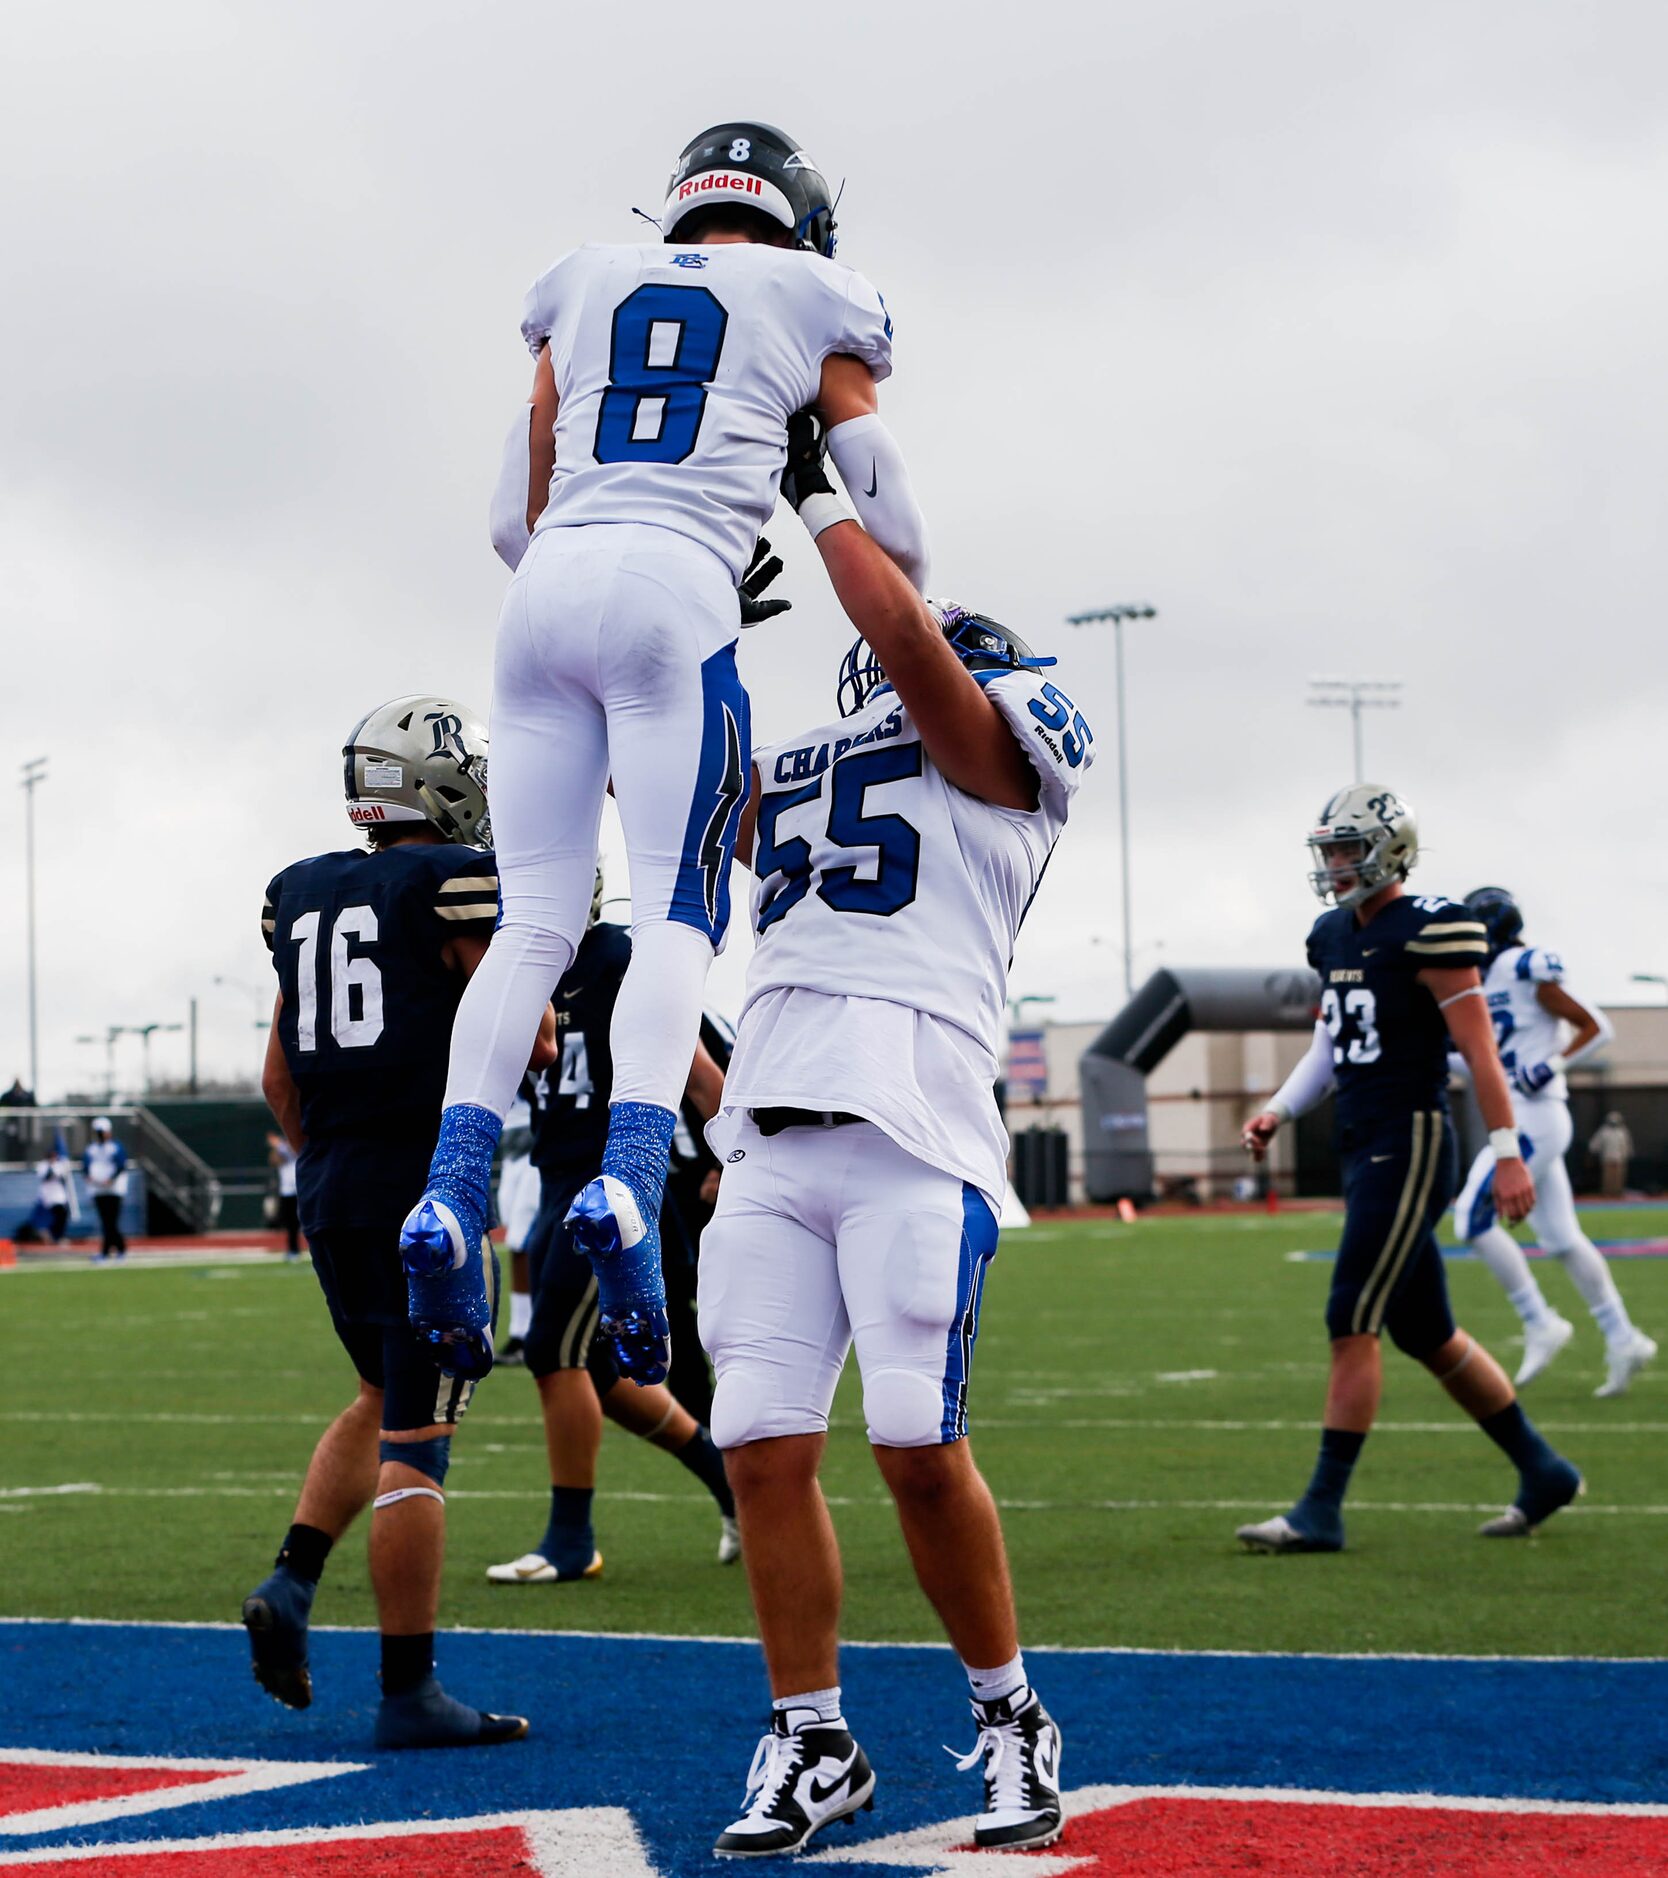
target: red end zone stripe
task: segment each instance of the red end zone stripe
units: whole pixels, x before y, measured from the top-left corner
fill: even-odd
[[[1569,1878],[1660,1878],[1668,1868],[1668,1818],[1617,1815],[1463,1811],[1434,1807],[1363,1807],[1301,1802],[1245,1802],[1162,1798],[1139,1800],[1073,1818],[1049,1857],[1067,1855],[1085,1862],[1071,1867],[1072,1878],[1126,1878],[1135,1873],[1161,1878],[1232,1878],[1301,1872],[1304,1878],[1425,1878],[1462,1873],[1468,1878]],[[1024,1870],[1024,1855],[1008,1855],[1016,1874]]]
[[[0,1760],[0,1817],[51,1807],[120,1798],[190,1785],[225,1781],[228,1769],[101,1767],[91,1760],[78,1765],[22,1764]]]
[[[86,1878],[97,1870],[124,1878],[324,1878],[387,1878],[393,1874],[421,1874],[421,1878],[527,1878],[541,1869],[526,1835],[519,1826],[506,1825],[491,1829],[375,1837],[348,1835],[298,1843],[181,1847],[102,1860],[70,1860],[22,1865],[0,1861],[0,1878],[42,1878],[43,1874],[61,1873],[66,1878]]]

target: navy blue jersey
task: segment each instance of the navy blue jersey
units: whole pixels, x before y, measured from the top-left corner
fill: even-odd
[[[282,995],[278,1032],[300,1100],[305,1145],[297,1165],[299,1207],[304,1227],[380,1223],[409,1209],[423,1189],[442,1107],[453,1019],[467,979],[444,962],[443,950],[456,937],[490,938],[497,916],[497,867],[492,855],[466,847],[412,842],[376,851],[353,850],[320,855],[285,868],[268,886],[261,928],[272,953]]]
[[[1336,908],[1319,917],[1308,938],[1307,957],[1322,983],[1320,1014],[1332,1036],[1339,1131],[1357,1137],[1418,1110],[1446,1109],[1448,1030],[1434,999],[1416,978],[1425,968],[1486,968],[1488,957],[1486,930],[1468,909],[1442,898],[1402,896],[1389,901],[1366,926],[1359,925],[1354,908]]]
[[[558,1058],[554,1065],[527,1078],[525,1088],[532,1114],[532,1163],[546,1179],[596,1175],[606,1141],[613,1069],[609,1035],[614,1007],[631,953],[630,933],[621,926],[598,922],[587,931],[553,998]]]

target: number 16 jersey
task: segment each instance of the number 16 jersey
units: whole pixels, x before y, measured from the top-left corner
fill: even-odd
[[[691,537],[720,557],[738,583],[776,503],[788,418],[817,398],[823,363],[833,353],[859,357],[879,381],[891,370],[891,324],[877,291],[853,269],[807,252],[738,241],[691,247],[588,245],[570,253],[533,284],[525,304],[521,332],[535,356],[548,341],[558,397],[554,473],[539,529],[612,523],[650,523]]]
[[[1340,1135],[1354,1139],[1419,1110],[1446,1110],[1448,1031],[1444,1016],[1417,974],[1429,968],[1487,967],[1486,929],[1466,908],[1439,897],[1401,895],[1387,903],[1365,927],[1358,922],[1353,908],[1336,908],[1318,918],[1308,938],[1308,962],[1321,978],[1320,1015],[1332,1036],[1337,1119]]]

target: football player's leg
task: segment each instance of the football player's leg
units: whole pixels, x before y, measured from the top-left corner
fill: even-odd
[[[705,977],[728,924],[730,864],[751,761],[748,704],[735,667],[736,602],[725,571],[711,556],[691,551],[626,553],[609,599],[609,616],[622,627],[602,647],[602,678],[613,783],[627,847],[633,908],[632,957],[619,992],[610,1030],[615,1082],[601,1176],[574,1204],[575,1231],[598,1267],[604,1331],[623,1373],[642,1383],[663,1381],[669,1369],[669,1327],[660,1257],[659,1224],[670,1142],[696,1042]]]
[[[491,802],[501,907],[499,929],[464,993],[454,1022],[445,1106],[426,1193],[407,1220],[401,1243],[412,1278],[412,1313],[460,1366],[484,1375],[492,1353],[481,1344],[487,1312],[481,1250],[488,1215],[490,1170],[504,1118],[526,1066],[541,1015],[584,930],[594,879],[596,842],[608,769],[606,725],[594,687],[594,648],[608,563],[595,552],[576,556],[545,548],[531,555],[506,595],[498,637],[491,733]]]
[[[1539,1119],[1531,1168],[1538,1200],[1529,1220],[1539,1243],[1561,1263],[1607,1341],[1607,1376],[1595,1393],[1602,1398],[1623,1395],[1637,1372],[1658,1354],[1655,1342],[1634,1326],[1607,1263],[1579,1224],[1564,1154],[1569,1145],[1571,1125],[1567,1107],[1550,1104],[1544,1122]]]
[[[527,1733],[525,1719],[480,1712],[446,1694],[434,1675],[434,1643],[445,1532],[443,1488],[450,1460],[450,1441],[475,1385],[472,1380],[447,1374],[403,1326],[391,1326],[385,1335],[384,1362],[388,1380],[379,1448],[380,1461],[371,1528],[370,1570],[381,1630],[381,1703],[375,1730],[378,1747],[495,1745]]]
[[[843,1129],[839,1146],[847,1161],[838,1243],[841,1278],[862,1375],[869,1441],[893,1497],[918,1581],[939,1616],[968,1676],[977,1741],[959,1767],[981,1766],[985,1792],[974,1840],[979,1847],[1018,1849],[1049,1845],[1061,1832],[1059,1731],[1027,1683],[998,1511],[966,1440],[968,1395],[986,1273],[998,1240],[996,1216],[986,1198],[956,1177],[917,1161],[874,1127]]]
[[[380,1275],[367,1264],[380,1251],[386,1262],[388,1242],[345,1233],[316,1235],[313,1263],[337,1333],[360,1378],[358,1395],[326,1431],[315,1448],[290,1527],[270,1575],[243,1601],[242,1618],[249,1636],[255,1680],[287,1706],[304,1709],[312,1701],[307,1638],[312,1603],[330,1550],[377,1490],[377,1432],[382,1416],[384,1378],[381,1325],[368,1321],[386,1291],[392,1308],[382,1315],[397,1315],[400,1299],[397,1273]]]
[[[1494,1154],[1487,1147],[1475,1158],[1454,1209],[1456,1233],[1479,1255],[1524,1325],[1525,1353],[1516,1376],[1517,1386],[1524,1386],[1542,1372],[1573,1335],[1573,1326],[1548,1304],[1517,1240],[1498,1221],[1493,1199]],[[1532,1166],[1539,1187],[1540,1171]]]
[[[592,1512],[603,1416],[588,1366],[598,1315],[595,1275],[575,1246],[563,1218],[576,1190],[576,1183],[550,1183],[527,1241],[533,1305],[525,1346],[526,1363],[538,1387],[547,1451],[551,1504],[544,1534],[530,1551],[507,1563],[489,1566],[486,1577],[497,1584],[545,1584],[593,1578],[602,1571],[602,1556],[595,1546]]]

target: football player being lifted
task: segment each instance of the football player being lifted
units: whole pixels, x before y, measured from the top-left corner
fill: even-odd
[[[1458,1184],[1446,1093],[1449,1039],[1469,1067],[1490,1139],[1495,1204],[1506,1219],[1521,1220],[1535,1202],[1479,976],[1488,961],[1487,930],[1470,911],[1443,898],[1408,896],[1403,885],[1419,854],[1416,824],[1410,807],[1382,785],[1361,783],[1330,797],[1309,837],[1312,888],[1331,907],[1310,930],[1307,959],[1321,980],[1320,1014],[1310,1049],[1272,1101],[1244,1125],[1245,1146],[1260,1161],[1280,1126],[1336,1091],[1336,1135],[1342,1163],[1346,1215],[1326,1310],[1332,1357],[1319,1456],[1310,1485],[1290,1511],[1237,1532],[1246,1547],[1261,1552],[1336,1552],[1344,1546],[1343,1500],[1381,1397],[1381,1332],[1427,1369],[1514,1463],[1520,1483],[1513,1505],[1479,1530],[1487,1537],[1525,1536],[1576,1496],[1582,1476],[1532,1427],[1496,1359],[1453,1321],[1435,1228]]]
[[[1578,1222],[1565,1155],[1573,1138],[1565,1071],[1609,1041],[1614,1032],[1602,1012],[1579,1001],[1565,986],[1563,964],[1557,953],[1523,943],[1523,915],[1511,895],[1496,886],[1468,893],[1465,905],[1487,930],[1490,959],[1483,985],[1501,1059],[1512,1086],[1514,1117],[1537,1193],[1529,1223],[1539,1246],[1560,1261],[1606,1339],[1607,1376],[1594,1393],[1601,1398],[1620,1396],[1657,1352],[1656,1342],[1635,1328],[1608,1266]],[[1484,1149],[1474,1163],[1455,1207],[1457,1233],[1480,1254],[1524,1324],[1525,1353],[1515,1381],[1527,1385],[1552,1361],[1574,1334],[1574,1326],[1547,1303],[1518,1243],[1497,1220],[1493,1192],[1493,1155]]]
[[[349,815],[371,846],[320,855],[285,868],[269,884],[261,926],[280,982],[262,1086],[285,1137],[297,1151],[298,1212],[336,1333],[359,1375],[358,1395],[320,1439],[274,1571],[243,1603],[257,1681],[284,1704],[301,1709],[312,1701],[307,1639],[311,1605],[329,1550],[371,1502],[370,1569],[382,1633],[380,1747],[494,1744],[525,1734],[525,1720],[480,1713],[444,1693],[433,1674],[450,1440],[475,1384],[442,1372],[439,1349],[413,1334],[399,1246],[400,1222],[422,1187],[439,1123],[451,1025],[465,984],[487,953],[498,908],[487,816],[485,731],[468,709],[445,699],[412,695],[382,706],[356,725],[343,752]],[[555,1060],[554,1023],[549,1014],[528,1041],[536,1068]]]
[[[764,124],[734,122],[706,131],[683,150],[669,184],[660,245],[585,246],[561,258],[528,292],[521,331],[537,362],[529,409],[516,424],[495,510],[494,541],[515,570],[499,620],[492,715],[494,814],[503,917],[490,955],[468,989],[454,1032],[445,1114],[428,1186],[403,1235],[408,1267],[429,1291],[425,1315],[452,1319],[453,1363],[488,1364],[478,1245],[492,1154],[543,1009],[584,935],[604,793],[612,781],[628,853],[634,949],[612,1021],[615,1086],[600,1172],[572,1202],[573,1237],[597,1268],[602,1334],[628,1378],[656,1383],[668,1373],[668,1333],[657,1226],[671,1140],[698,1030],[704,981],[729,919],[728,878],[751,754],[748,701],[736,669],[739,597],[776,498],[790,415],[814,404],[867,527],[919,586],[927,571],[924,532],[899,453],[876,412],[876,386],[891,370],[891,321],[874,287],[834,259],[833,203],[821,174],[792,139]]]
[[[796,437],[784,486],[812,532],[843,607],[865,636],[848,655],[838,692],[842,718],[758,751],[740,845],[754,867],[756,946],[720,1113],[707,1132],[725,1168],[698,1270],[699,1332],[716,1370],[711,1433],[726,1455],[773,1701],[772,1721],[754,1756],[744,1813],[715,1842],[720,1857],[795,1852],[824,1825],[871,1803],[875,1776],[843,1717],[836,1652],[842,1569],[818,1478],[835,1384],[855,1343],[869,1442],[895,1503],[914,1570],[966,1669],[979,1737],[961,1766],[982,1765],[985,1796],[976,1844],[1011,1849],[1047,1845],[1060,1833],[1059,1733],[1026,1678],[998,1512],[966,1440],[970,1370],[987,1267],[995,1252],[1007,1141],[992,1094],[1008,966],[1016,935],[1091,756],[1091,733],[1077,707],[1012,632],[951,604],[930,610],[839,502]]]

